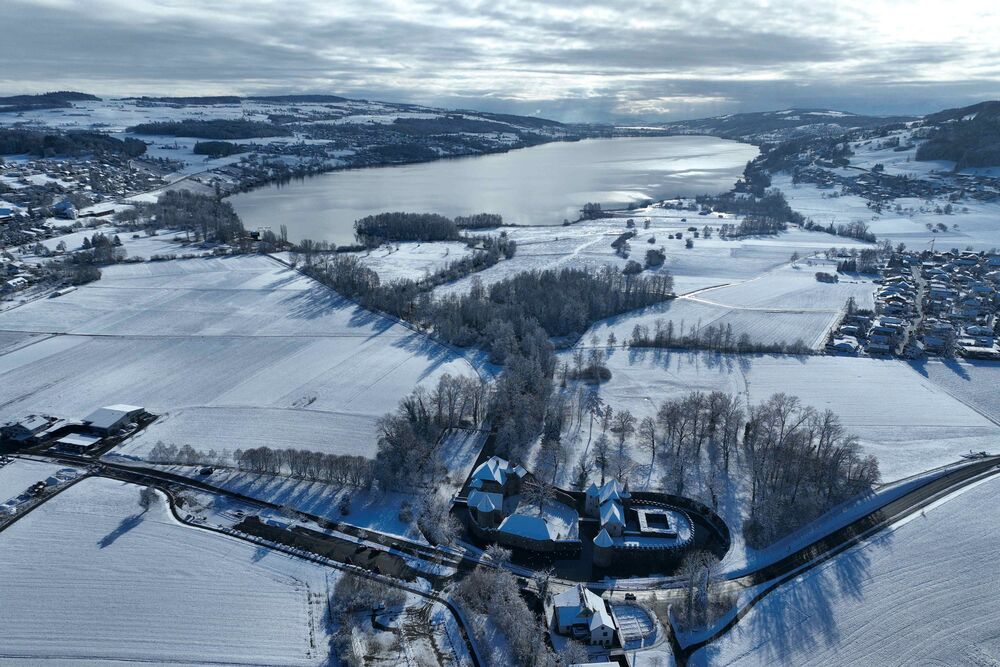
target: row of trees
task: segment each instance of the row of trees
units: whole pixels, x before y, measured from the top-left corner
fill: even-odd
[[[803,226],[805,229],[813,231],[821,231],[833,235],[875,243],[876,237],[865,222],[858,220],[847,223],[836,225],[832,222],[828,225],[824,226],[816,223],[811,220],[807,220]]]
[[[631,348],[675,348],[698,349],[734,353],[805,354],[813,354],[814,350],[801,339],[768,343],[752,340],[746,332],[736,335],[731,324],[712,324],[705,326],[698,325],[685,332],[683,320],[676,329],[672,320],[656,319],[652,332],[647,325],[636,324],[627,342]]]
[[[200,451],[187,444],[180,447],[159,441],[152,448],[146,458],[149,462],[188,465],[207,465],[233,467],[243,471],[258,473],[279,474],[300,479],[365,488],[370,487],[374,477],[374,464],[370,459],[355,455],[343,455],[296,449],[272,449],[265,446],[232,452]]]
[[[386,212],[364,217],[354,222],[355,235],[359,242],[370,247],[375,247],[387,241],[436,241],[457,240],[461,238],[458,226],[455,221],[442,215],[431,213]]]

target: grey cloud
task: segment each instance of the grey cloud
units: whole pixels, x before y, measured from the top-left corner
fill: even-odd
[[[847,21],[832,5],[821,7],[804,0],[773,1],[769,9],[717,0],[666,2],[641,0],[582,5],[554,0],[443,1],[397,5],[379,0],[284,3],[229,2],[226,11],[181,0],[170,13],[107,0],[61,6],[34,0],[0,1],[0,25],[11,26],[0,41],[0,85],[14,93],[58,88],[91,88],[100,93],[245,93],[269,91],[319,91],[428,104],[547,115],[569,121],[686,117],[791,106],[830,106],[858,112],[917,112],[996,95],[999,85],[997,50],[987,53],[964,42],[891,42],[862,38],[870,27],[847,25],[852,31],[826,29]],[[947,81],[928,75],[941,62],[977,73]],[[970,14],[970,28],[986,29]]]

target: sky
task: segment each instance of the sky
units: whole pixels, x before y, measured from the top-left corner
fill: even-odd
[[[102,95],[186,95],[319,92],[372,99],[543,116],[565,121],[647,122],[796,107],[818,107],[882,115],[923,113],[1000,97],[1000,3],[995,0],[613,0],[597,3],[543,0],[0,0],[0,91],[10,94],[69,88]]]

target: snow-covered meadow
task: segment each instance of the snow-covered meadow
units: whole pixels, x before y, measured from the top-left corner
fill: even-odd
[[[55,299],[39,300],[0,314],[0,331],[50,334],[0,357],[0,419],[41,411],[78,419],[100,405],[125,403],[141,405],[162,416],[151,428],[122,448],[124,453],[139,457],[158,441],[220,451],[257,446],[292,447],[337,453],[370,454],[375,450],[374,421],[418,385],[435,383],[442,374],[472,374],[474,370],[463,357],[394,321],[366,311],[276,261],[263,257],[231,257],[108,266],[101,280]]]
[[[0,540],[0,564],[6,575],[0,591],[0,623],[4,628],[0,664],[26,664],[44,660],[66,664],[149,663],[263,665],[320,665],[328,659],[327,597],[336,578],[333,570],[253,546],[238,540],[184,526],[174,521],[162,496],[145,512],[139,503],[139,487],[110,480],[86,479],[46,503],[7,529]]]
[[[839,415],[847,431],[858,434],[863,450],[878,457],[883,481],[892,481],[958,460],[971,449],[996,451],[1000,426],[943,389],[945,371],[935,380],[926,378],[905,363],[888,360],[824,356],[738,355],[672,350],[613,350],[607,362],[613,377],[599,386],[598,393],[616,411],[628,408],[638,419],[654,415],[663,401],[695,391],[723,391],[741,396],[744,403],[758,404],[777,392],[799,397],[804,405],[830,410]],[[565,483],[570,483],[571,467],[583,453],[588,433],[584,427],[579,441],[571,440],[570,466],[564,467]]]
[[[997,481],[995,477],[939,501],[921,513],[901,521],[874,538],[839,555],[768,594],[725,636],[694,654],[689,665],[803,665],[826,666],[854,664],[886,665],[939,664],[994,665],[1000,652],[1000,615],[996,603],[1000,588],[1000,570],[994,564],[998,526]]]

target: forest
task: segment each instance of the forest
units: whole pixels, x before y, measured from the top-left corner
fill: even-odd
[[[971,116],[943,124],[929,132],[927,140],[918,146],[915,159],[922,161],[939,160],[955,161],[955,171],[971,167],[983,167],[1000,166],[1000,108],[992,107],[983,109]]]
[[[0,154],[27,154],[39,157],[72,156],[87,154],[119,155],[132,158],[142,155],[146,152],[146,144],[140,140],[129,138],[122,140],[97,132],[73,131],[63,133],[52,131],[41,131],[21,129],[5,129],[0,129]]]
[[[186,120],[142,123],[128,128],[129,132],[146,135],[162,135],[220,140],[225,140],[288,136],[292,134],[291,130],[269,123],[255,121],[218,119],[204,120],[184,119]]]

